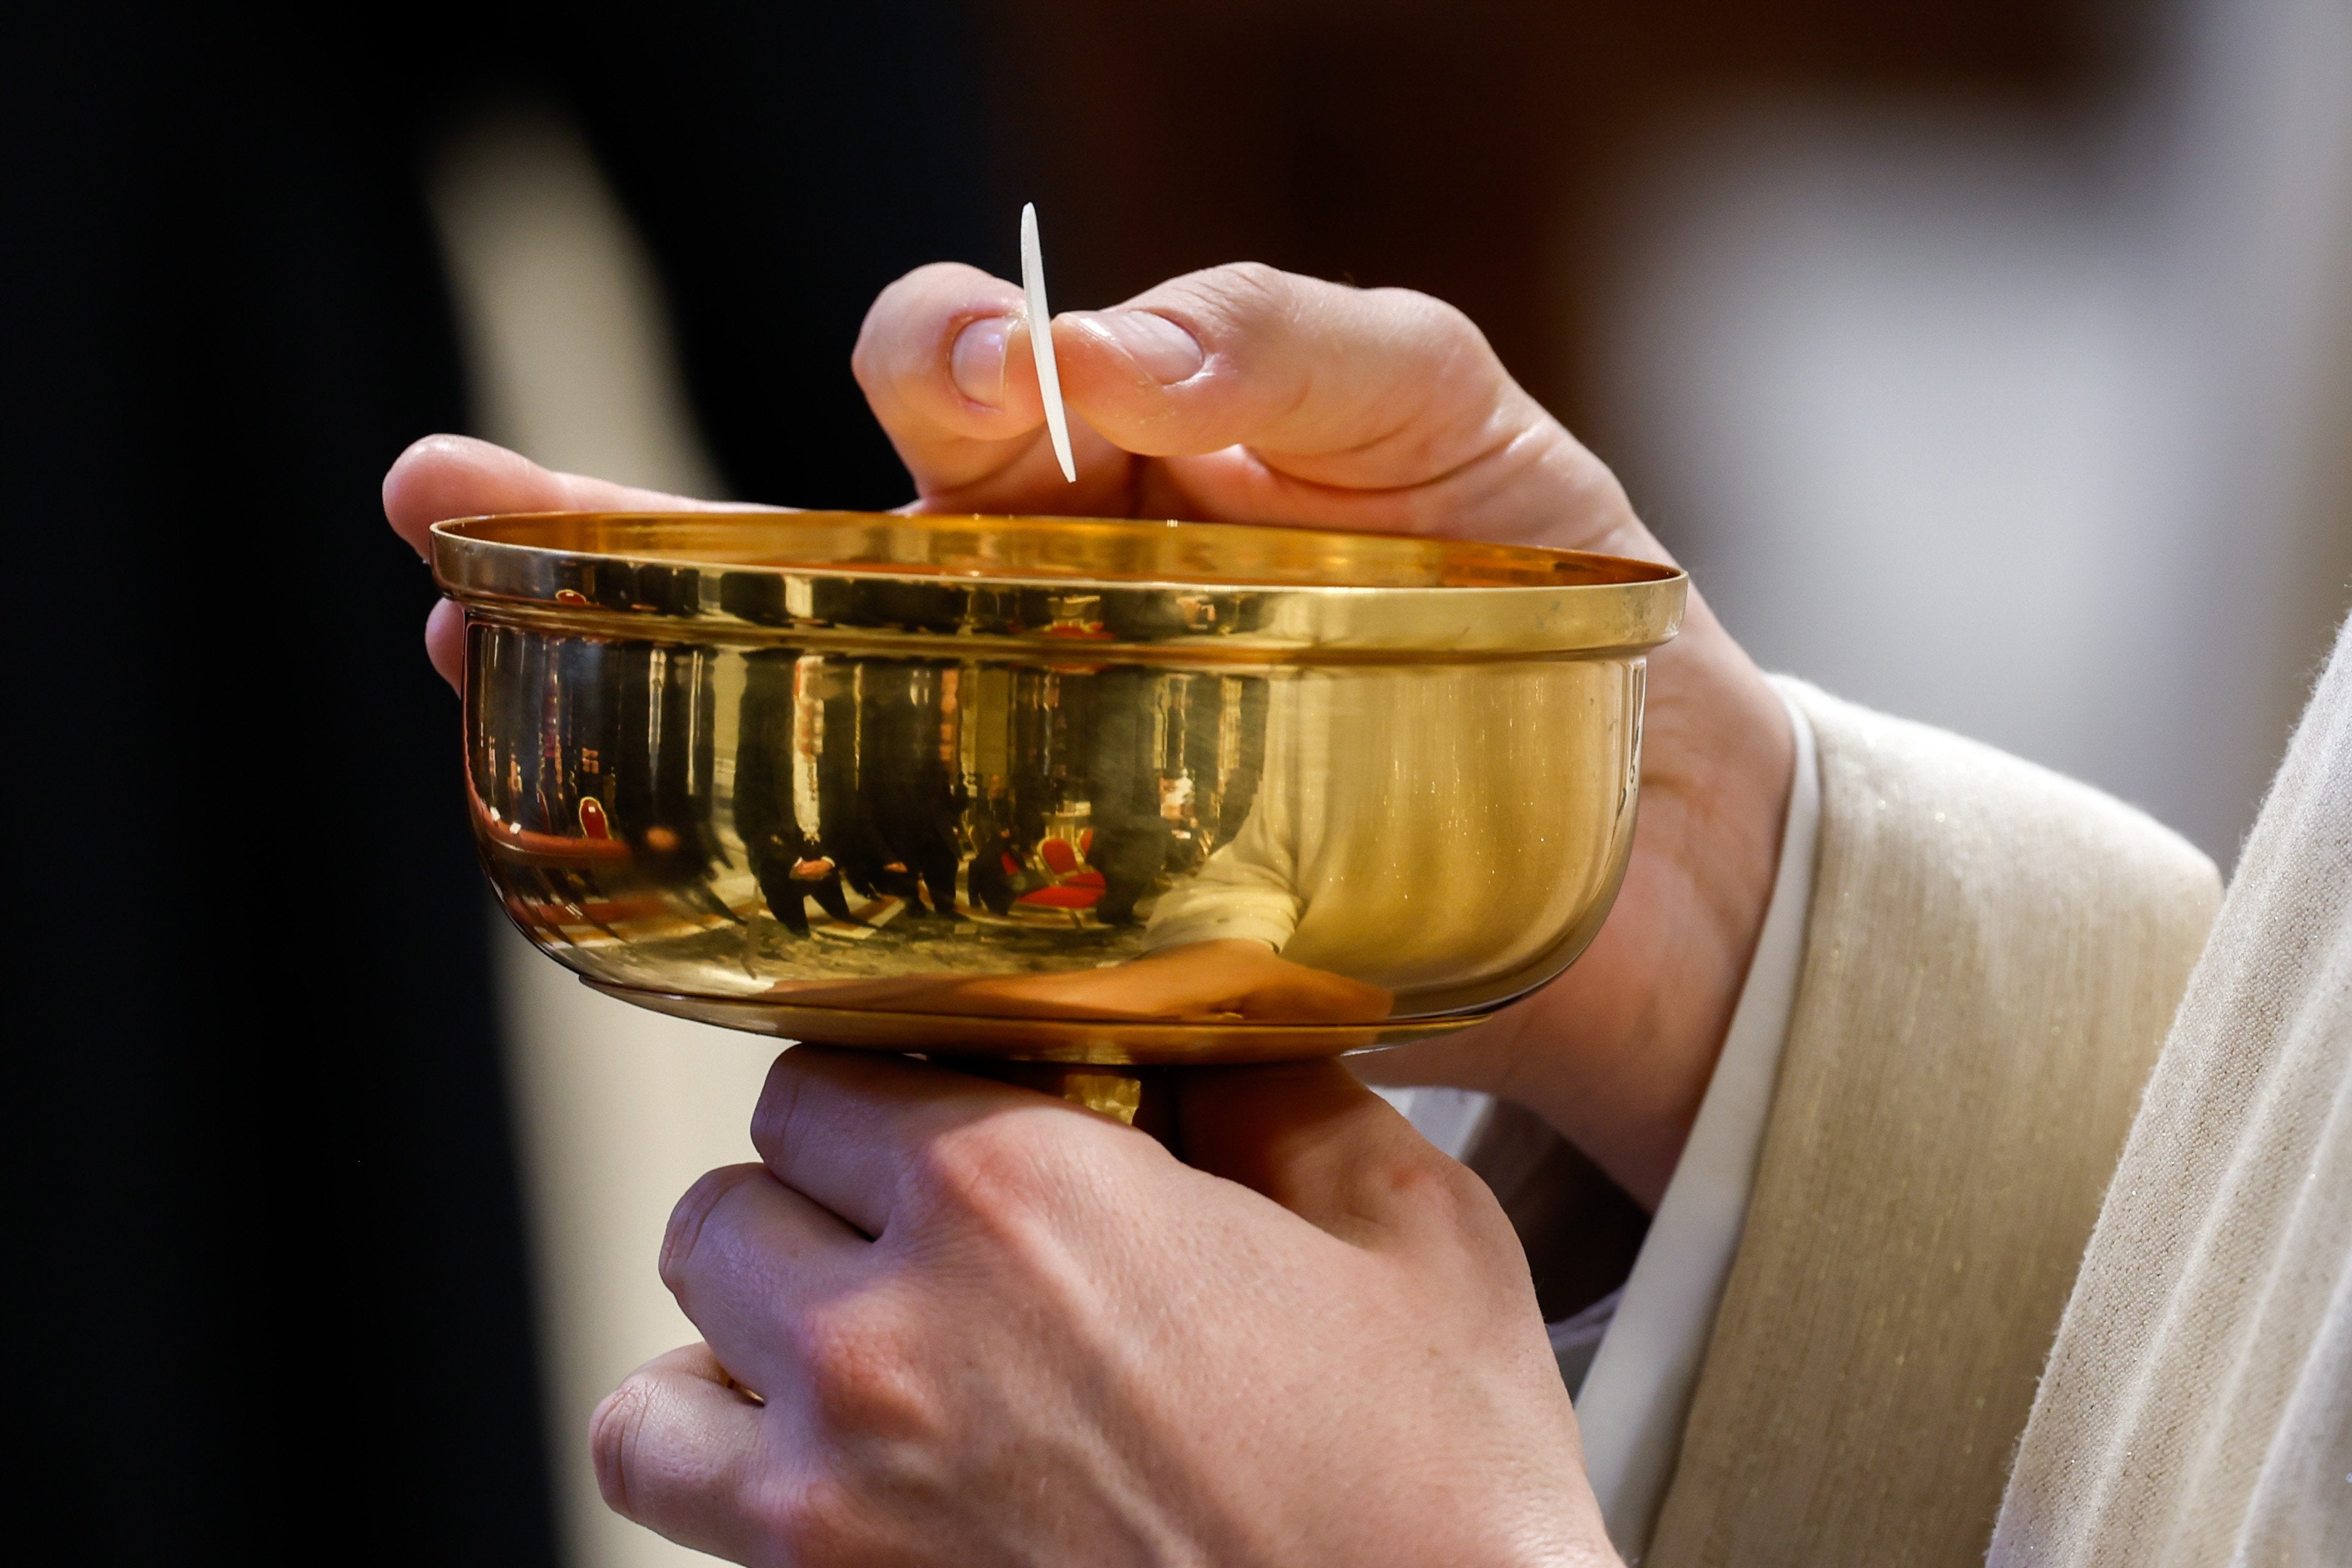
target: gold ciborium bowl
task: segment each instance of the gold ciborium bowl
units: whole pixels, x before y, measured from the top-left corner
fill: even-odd
[[[1092,520],[770,511],[499,515],[436,525],[433,568],[466,613],[465,733],[468,800],[484,864],[507,912],[535,943],[599,989],[665,1013],[817,1043],[1070,1064],[1287,1060],[1371,1047],[1464,1026],[1555,977],[1591,941],[1619,888],[1635,821],[1645,653],[1675,633],[1687,584],[1674,568],[1591,554],[1267,527]]]

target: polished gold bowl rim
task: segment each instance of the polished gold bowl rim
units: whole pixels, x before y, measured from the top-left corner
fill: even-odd
[[[782,510],[505,513],[435,524],[432,565],[441,587],[477,615],[584,635],[719,642],[891,641],[1083,658],[1126,651],[1280,658],[1616,656],[1660,645],[1678,630],[1688,579],[1674,566],[1594,553],[1395,535],[1173,521]]]

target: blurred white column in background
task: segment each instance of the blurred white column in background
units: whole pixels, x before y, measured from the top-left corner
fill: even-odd
[[[572,1568],[646,1568],[710,1561],[616,1518],[602,1506],[588,1461],[585,1424],[596,1402],[637,1363],[698,1337],[656,1276],[657,1247],[672,1204],[708,1168],[751,1158],[747,1125],[774,1042],[659,1016],[592,993],[493,914],[505,1036],[520,1134],[545,1364],[542,1374],[563,1552]],[[430,191],[464,335],[470,387],[485,434],[550,466],[693,495],[719,493],[684,397],[656,280],[639,244],[577,133],[559,120],[525,116],[483,123],[448,145],[431,174]]]
[[[1979,104],[1754,102],[1689,132],[1626,181],[1599,444],[1733,629],[1764,661],[1880,708],[1945,725],[2091,780],[2151,809],[2228,865],[2347,594],[2352,524],[2341,454],[2352,439],[2352,13],[2343,0],[2216,0],[2137,13],[2150,62],[2137,89],[2105,111],[2064,121]]]

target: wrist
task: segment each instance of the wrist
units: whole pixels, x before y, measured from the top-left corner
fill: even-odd
[[[1442,1084],[1493,1093],[1528,1107],[1591,1157],[1645,1207],[1654,1207],[1670,1178],[1715,1068],[1769,906],[1794,769],[1794,738],[1780,695],[1695,595],[1684,636],[1653,657],[1637,841],[1617,906],[1588,952],[1557,982],[1477,1028],[1371,1058],[1364,1076],[1382,1083]]]

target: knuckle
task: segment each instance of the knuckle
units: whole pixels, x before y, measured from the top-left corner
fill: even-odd
[[[1414,289],[1386,289],[1375,291],[1383,299],[1398,307],[1416,329],[1416,334],[1450,364],[1483,372],[1500,365],[1484,331],[1465,311],[1447,301]]]
[[[666,1226],[656,1269],[665,1285],[675,1293],[681,1288],[709,1218],[728,1194],[759,1168],[740,1165],[718,1168],[702,1175],[677,1203]]]
[[[1276,268],[1256,261],[1224,264],[1187,274],[1146,291],[1129,304],[1142,308],[1170,311],[1181,319],[1221,331],[1244,331],[1254,324],[1282,318],[1289,313],[1295,279]]]
[[[806,1064],[788,1049],[778,1056],[769,1069],[751,1118],[751,1131],[753,1147],[771,1158],[793,1140],[796,1112],[805,1081]]]
[[[657,1393],[652,1379],[641,1373],[632,1374],[599,1404],[590,1419],[590,1443],[592,1461],[599,1490],[608,1508],[625,1518],[635,1518],[631,1508],[631,1488],[640,1433]]]
[[[1423,1212],[1433,1220],[1473,1264],[1472,1277],[1484,1277],[1482,1269],[1497,1269],[1508,1279],[1524,1279],[1527,1266],[1525,1252],[1515,1227],[1491,1187],[1473,1171],[1440,1155],[1447,1169],[1428,1173],[1419,1199]]]
[[[1216,268],[1200,275],[1206,293],[1222,313],[1238,321],[1288,316],[1293,306],[1294,279],[1278,268],[1260,262],[1237,262]]]
[[[932,1403],[925,1397],[908,1348],[910,1340],[887,1305],[868,1296],[841,1299],[804,1311],[793,1329],[806,1404],[824,1427],[839,1436],[904,1438],[926,1434],[934,1428]]]
[[[873,1560],[863,1549],[861,1514],[850,1487],[829,1476],[819,1474],[775,1488],[754,1502],[751,1510],[761,1539],[779,1548],[778,1560],[799,1568],[820,1568]]]
[[[1039,1154],[1016,1131],[1020,1117],[1000,1117],[951,1129],[928,1141],[908,1168],[908,1195],[929,1209],[944,1209],[968,1221],[976,1220],[992,1226],[1015,1221],[1031,1211],[1045,1196],[1045,1183]]]
[[[1387,1197],[1402,1207],[1460,1226],[1481,1223],[1490,1210],[1499,1218],[1500,1210],[1490,1188],[1474,1172],[1433,1147],[1424,1144],[1401,1151],[1381,1165],[1381,1177]]]
[[[1419,290],[1405,289],[1390,290],[1426,321],[1435,330],[1454,337],[1484,344],[1486,341],[1482,331],[1466,312],[1449,301]]]
[[[1240,261],[1209,269],[1202,277],[1213,281],[1219,289],[1245,303],[1269,303],[1286,300],[1290,292],[1291,275],[1268,264],[1253,261]]]

